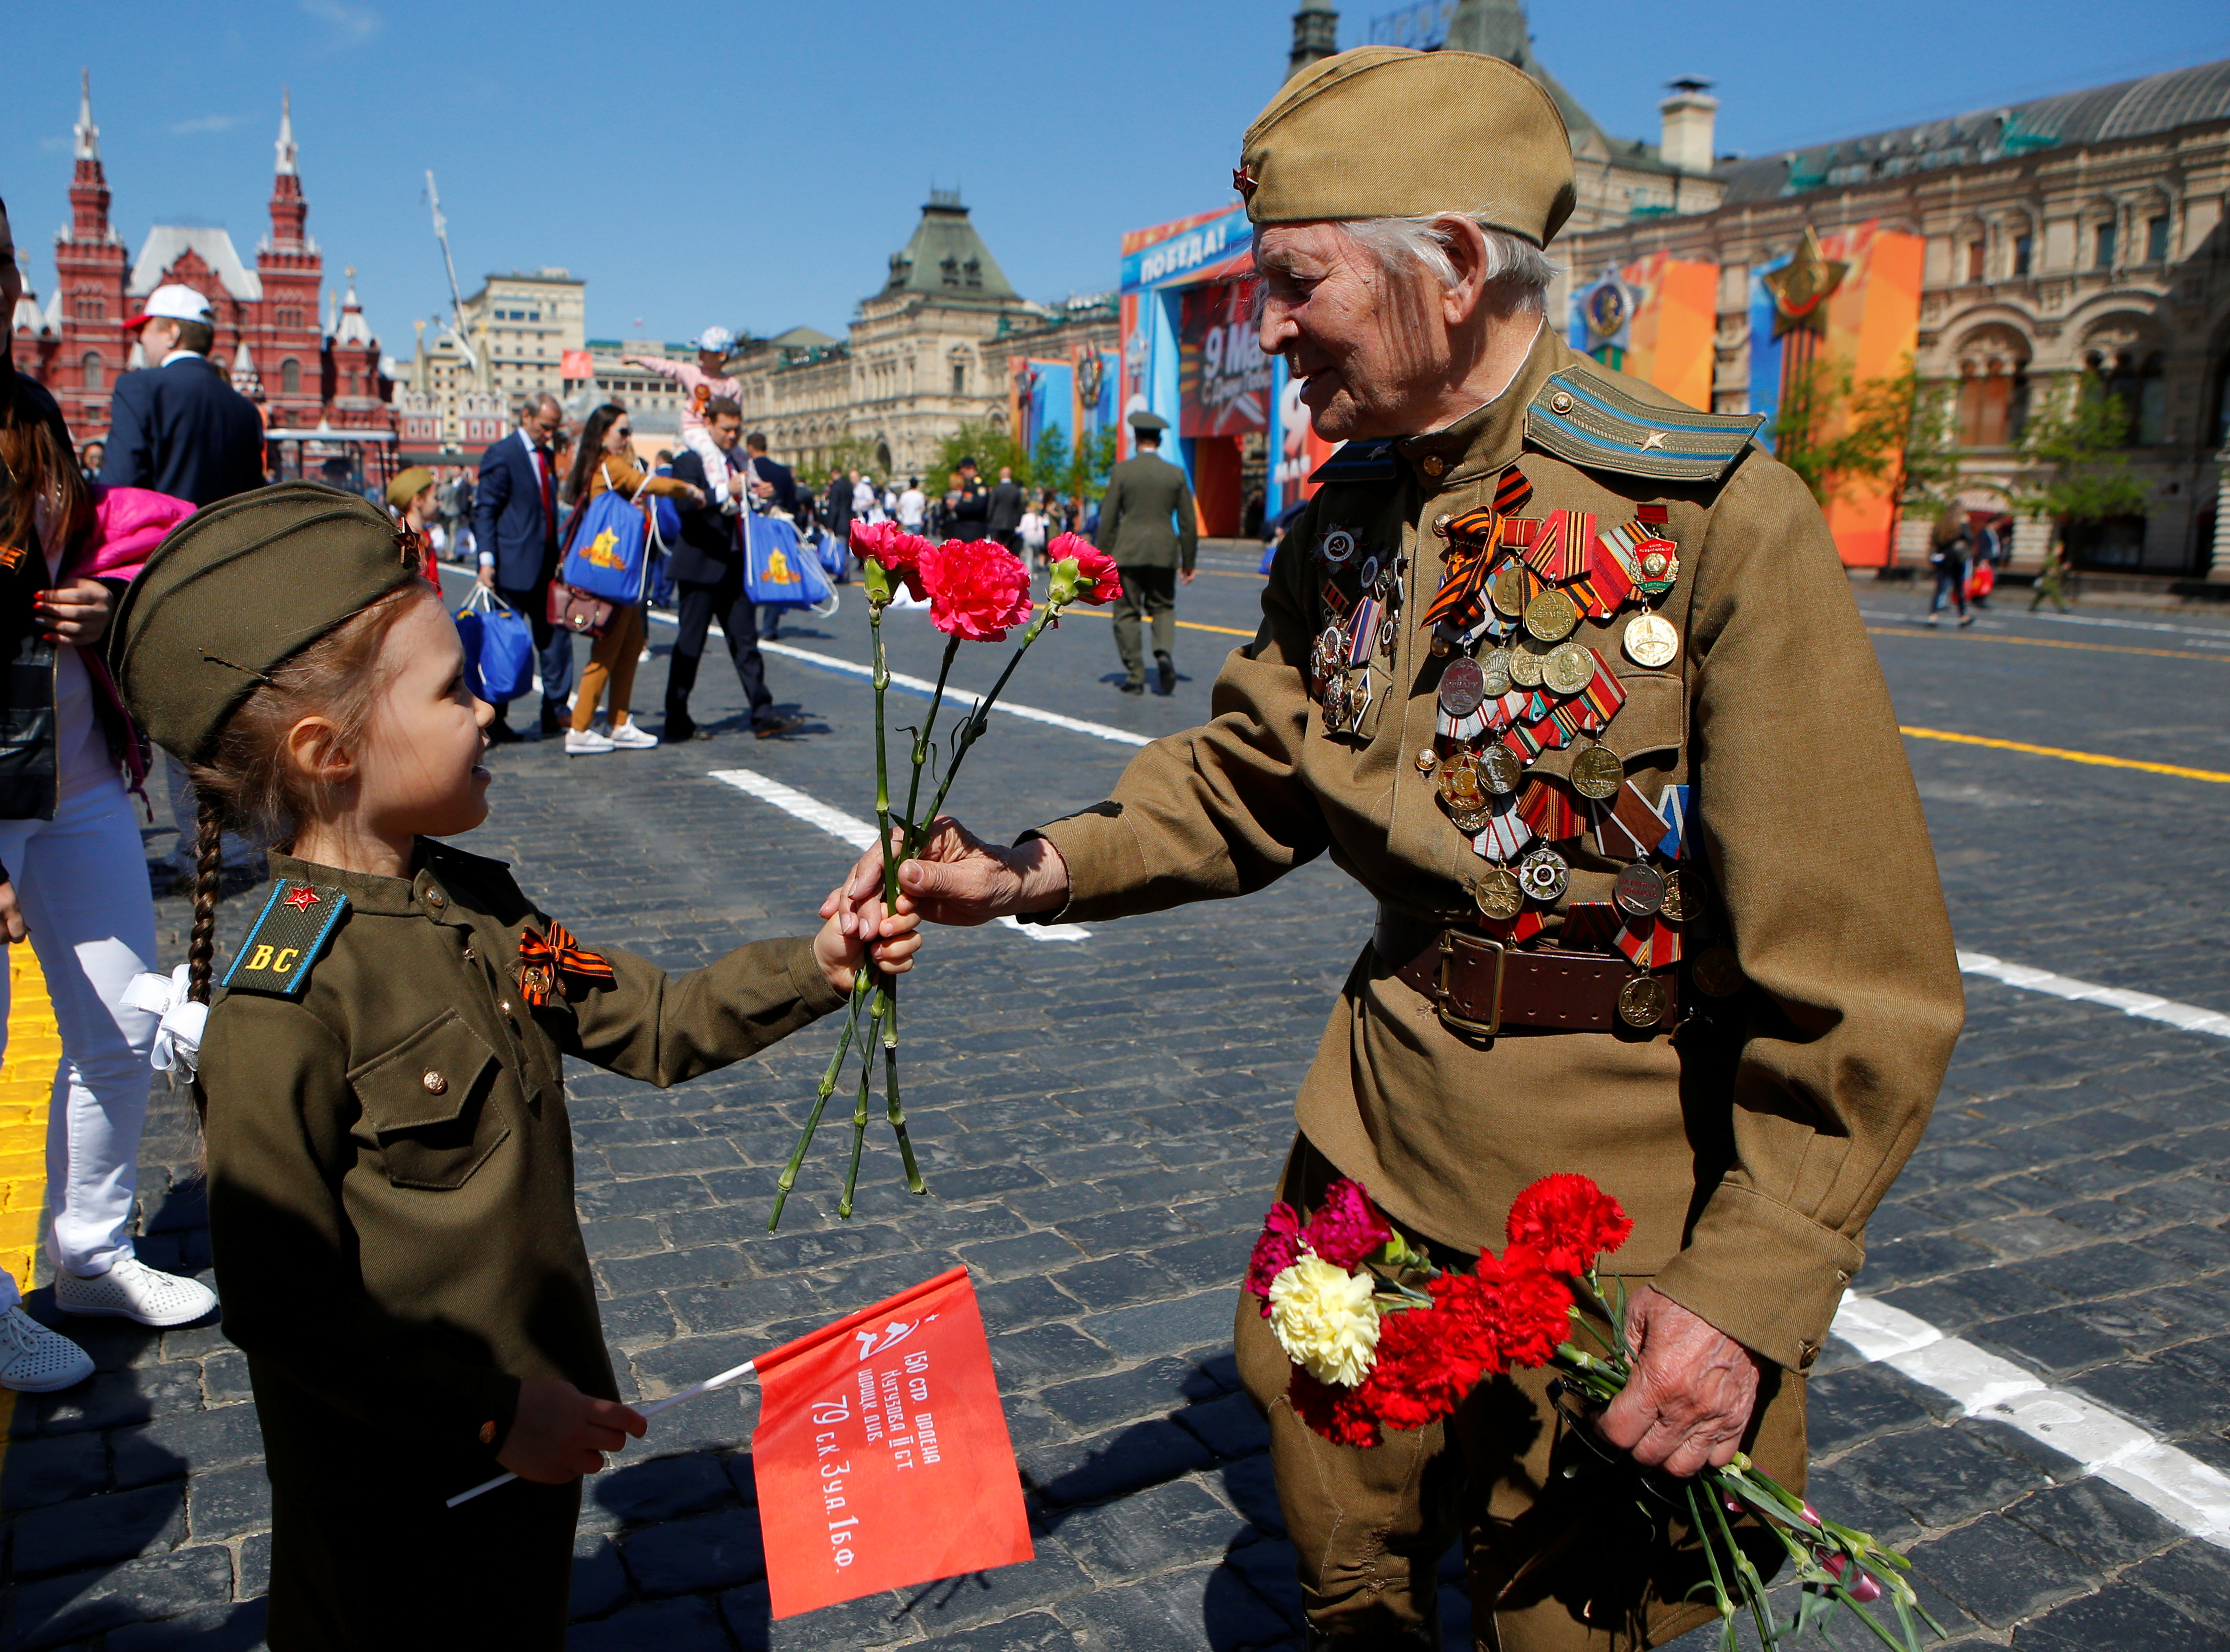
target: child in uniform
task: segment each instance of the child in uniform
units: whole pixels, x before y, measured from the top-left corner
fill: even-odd
[[[588,951],[522,893],[504,865],[435,842],[485,819],[487,706],[470,696],[455,629],[392,521],[362,499],[310,483],[261,488],[202,510],[171,532],[121,603],[109,646],[117,679],[142,726],[191,767],[203,808],[188,977],[192,998],[209,999],[220,831],[253,826],[278,841],[269,894],[207,1017],[196,1089],[206,1135],[211,1233],[227,1335],[247,1352],[274,1494],[267,1639],[272,1649],[560,1648],[582,1476],[646,1426],[618,1397],[576,1213],[561,1057],[569,1055],[663,1087],[736,1062],[842,1003],[857,968],[907,969],[918,920],[866,906],[799,939],[757,942],[679,978],[622,952]],[[450,1510],[444,1500],[506,1468],[523,1481]]]
[[[730,459],[711,438],[707,410],[713,398],[725,398],[740,404],[743,392],[738,380],[725,371],[726,359],[734,345],[734,335],[725,327],[715,326],[706,329],[697,339],[697,362],[693,365],[659,356],[623,355],[622,363],[641,366],[679,383],[685,393],[680,420],[681,439],[703,461],[709,494],[718,502],[725,503]]]

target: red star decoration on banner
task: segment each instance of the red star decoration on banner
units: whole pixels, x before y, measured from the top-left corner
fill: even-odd
[[[306,911],[319,899],[314,890],[306,886],[297,886],[284,897],[285,902],[298,911]]]

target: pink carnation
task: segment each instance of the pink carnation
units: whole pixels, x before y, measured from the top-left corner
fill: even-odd
[[[1331,1182],[1301,1239],[1318,1257],[1339,1268],[1351,1270],[1392,1236],[1391,1231],[1358,1182],[1343,1177]]]
[[[873,523],[856,522],[850,528],[851,548],[862,561],[873,561],[899,580],[917,601],[925,597],[919,564],[923,554],[932,549],[928,539],[906,532],[892,521]]]
[[[1022,560],[996,543],[987,540],[964,541],[954,539],[923,550],[918,560],[922,584],[931,605],[932,624],[949,635],[969,640],[998,642],[1014,627],[1028,622],[1034,606],[1028,572]]]
[[[1107,604],[1121,595],[1122,584],[1116,564],[1088,540],[1073,532],[1064,532],[1050,542],[1046,553],[1050,563],[1073,558],[1078,565],[1077,599],[1092,605]]]
[[[1261,1313],[1266,1320],[1270,1314],[1268,1292],[1276,1277],[1298,1259],[1300,1248],[1300,1218],[1293,1207],[1281,1201],[1274,1204],[1265,1218],[1264,1229],[1252,1250],[1244,1287],[1262,1300]]]

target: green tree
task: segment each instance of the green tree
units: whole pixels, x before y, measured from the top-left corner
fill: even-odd
[[[879,482],[886,479],[876,474],[874,443],[864,437],[847,435],[828,448],[825,462],[799,468],[798,479],[818,490],[823,489],[835,473],[856,470]]]
[[[1072,466],[1072,454],[1067,433],[1057,426],[1050,426],[1041,433],[1030,460],[1028,475],[1017,473],[1017,481],[1027,486],[1063,487]]]
[[[1859,381],[1850,364],[1813,359],[1787,375],[1773,427],[1775,455],[1798,474],[1821,505],[1860,486],[1890,481],[1900,498],[1925,497],[1956,473],[1936,416],[1938,410],[1909,360],[1899,375]]]
[[[2131,423],[2130,413],[2122,399],[2105,393],[2096,374],[2085,373],[2064,383],[2042,407],[2032,411],[2016,448],[2025,474],[2005,491],[2016,511],[2048,519],[2058,536],[2068,525],[2143,514],[2148,500],[2143,484],[2130,473],[2125,447]]]
[[[995,477],[1002,466],[1013,468],[1017,481],[1027,484],[1030,474],[1029,459],[1009,433],[985,423],[971,423],[960,427],[940,442],[938,455],[923,477],[923,490],[933,500],[948,490],[953,470],[962,457],[974,457],[979,468],[979,474]]]
[[[1075,447],[1060,484],[1069,494],[1080,500],[1097,499],[1104,493],[1110,471],[1116,461],[1118,448],[1117,433],[1112,428],[1104,427],[1095,430]]]

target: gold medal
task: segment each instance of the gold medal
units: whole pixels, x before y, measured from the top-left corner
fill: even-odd
[[[1439,767],[1435,781],[1440,797],[1453,813],[1469,813],[1488,808],[1488,799],[1469,752],[1451,758]]]
[[[1518,618],[1526,610],[1526,587],[1525,572],[1522,564],[1513,559],[1493,576],[1490,588],[1491,599],[1496,610],[1509,618]]]
[[[1576,753],[1568,777],[1573,790],[1583,797],[1599,801],[1611,798],[1618,793],[1624,781],[1623,762],[1617,754],[1601,745],[1591,745]]]
[[[1662,1021],[1670,998],[1664,984],[1647,975],[1637,975],[1629,978],[1621,988],[1617,1002],[1618,1016],[1628,1025],[1640,1029],[1653,1027]]]
[[[1698,990],[1713,998],[1731,997],[1743,990],[1744,980],[1737,956],[1731,949],[1720,945],[1705,949],[1690,960],[1691,978]]]
[[[1498,796],[1513,792],[1523,776],[1524,765],[1507,746],[1498,743],[1485,747],[1475,758],[1475,768],[1480,782],[1487,791]]]
[[[1526,606],[1524,617],[1524,629],[1533,637],[1544,642],[1556,643],[1569,635],[1579,623],[1580,612],[1572,597],[1561,590],[1552,588],[1541,591]]]
[[[1658,914],[1668,921],[1681,922],[1688,916],[1682,874],[1676,869],[1669,869],[1663,874],[1664,894]]]
[[[1475,901],[1483,917],[1498,921],[1514,918],[1523,909],[1524,892],[1517,875],[1506,867],[1496,865],[1489,867],[1473,891]]]
[[[1508,693],[1511,685],[1511,654],[1508,649],[1495,649],[1480,656],[1478,662],[1482,672],[1485,697],[1489,700],[1497,699]]]
[[[1529,648],[1520,648],[1511,651],[1509,664],[1511,681],[1515,687],[1530,689],[1543,687],[1545,654]]]
[[[1544,683],[1561,695],[1574,695],[1585,689],[1595,676],[1596,661],[1593,651],[1582,643],[1567,642],[1549,654],[1544,664]]]
[[[1652,612],[1643,612],[1629,621],[1623,632],[1622,645],[1628,657],[1639,665],[1653,669],[1667,666],[1677,657],[1679,648],[1679,634],[1669,622]]]

